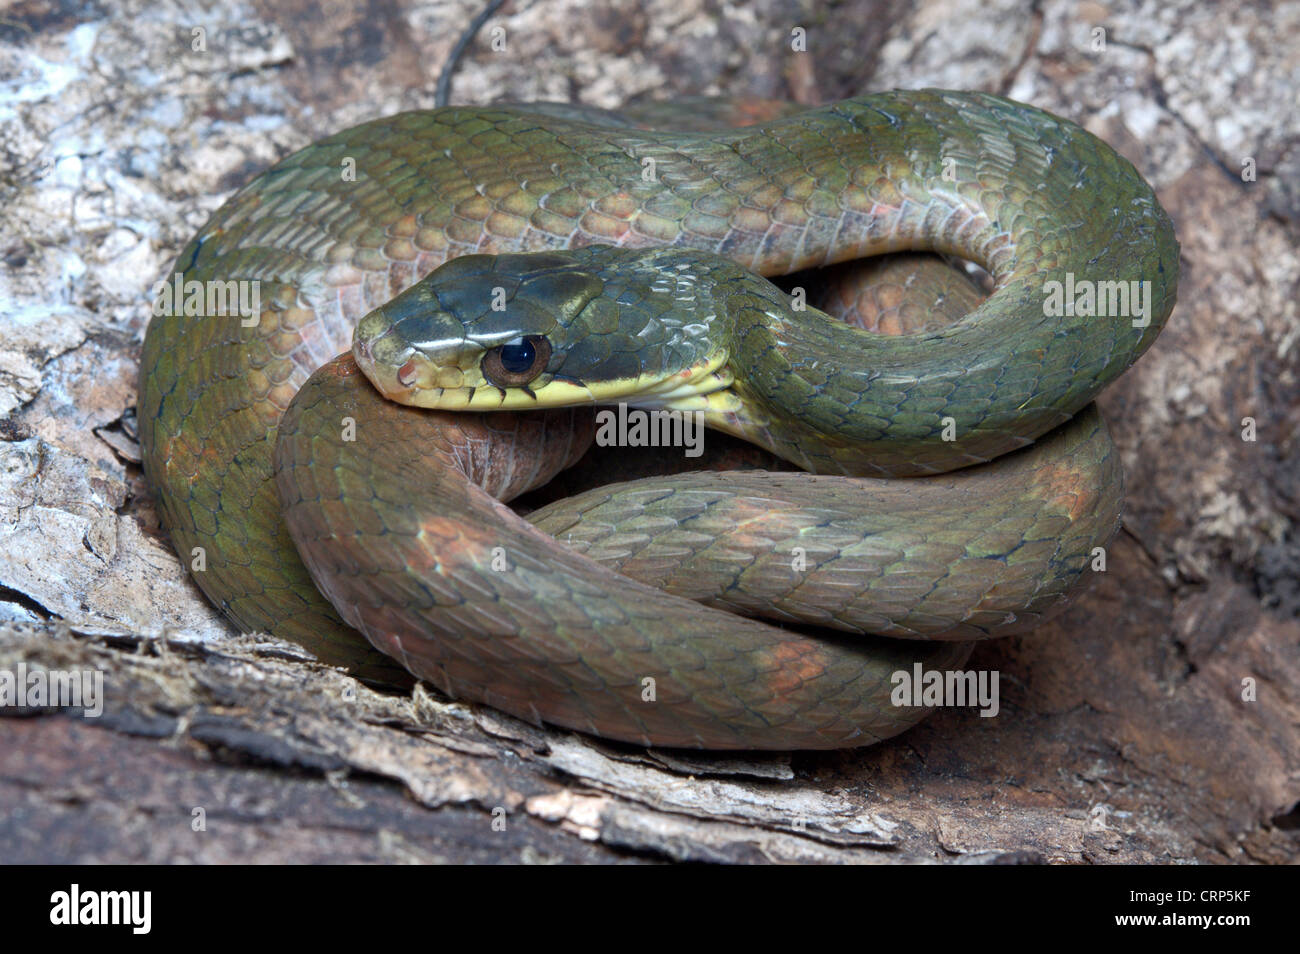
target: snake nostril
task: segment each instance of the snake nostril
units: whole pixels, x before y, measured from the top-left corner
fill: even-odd
[[[369,343],[365,339],[356,341],[354,350],[357,358],[362,361],[369,362],[372,356]]]
[[[414,360],[408,360],[397,370],[397,379],[400,384],[405,387],[409,387],[415,383],[416,377],[416,366]]]

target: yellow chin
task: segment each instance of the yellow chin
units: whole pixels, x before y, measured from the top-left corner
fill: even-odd
[[[586,382],[581,385],[565,380],[552,380],[528,390],[518,387],[503,389],[487,384],[474,388],[412,388],[392,398],[402,403],[430,409],[479,411],[540,409],[597,404],[627,403],[635,406],[725,412],[738,400],[729,389],[733,381],[732,372],[726,366],[727,354],[721,353],[669,376],[651,376]]]

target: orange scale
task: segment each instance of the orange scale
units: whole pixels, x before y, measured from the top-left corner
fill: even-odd
[[[388,225],[387,232],[391,237],[410,239],[416,235],[418,228],[417,217],[413,214],[409,214],[397,219]]]
[[[620,240],[630,231],[630,226],[627,221],[591,210],[582,216],[578,225],[589,234],[615,242]]]
[[[787,199],[783,199],[774,206],[771,216],[774,221],[779,224],[794,226],[801,226],[807,223],[809,215],[802,202]]]
[[[524,218],[497,210],[493,212],[488,218],[485,225],[487,231],[494,236],[502,238],[518,239],[528,227],[528,221]]]
[[[417,251],[413,243],[408,238],[395,238],[386,243],[383,249],[383,254],[388,260],[398,262],[412,261],[416,256]]]
[[[325,262],[332,264],[337,263],[350,263],[356,250],[354,246],[349,243],[341,242],[328,249],[324,257]]]
[[[640,206],[639,201],[628,192],[618,192],[603,197],[595,203],[595,209],[607,215],[622,219],[629,219],[636,213]]]
[[[493,205],[490,199],[483,195],[476,193],[470,197],[457,202],[454,206],[455,213],[463,218],[479,221],[484,221],[493,212]]]
[[[761,209],[748,207],[740,207],[731,217],[732,225],[738,230],[764,234],[772,225],[772,219],[768,212]]]
[[[447,236],[442,228],[425,227],[418,230],[414,236],[414,245],[424,251],[444,251],[448,246]]]

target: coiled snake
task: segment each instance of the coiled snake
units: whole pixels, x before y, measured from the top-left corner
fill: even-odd
[[[1123,477],[1092,398],[1151,345],[1174,305],[1179,247],[1155,194],[1126,160],[1075,124],[990,94],[922,91],[863,96],[752,127],[715,132],[646,132],[612,118],[525,107],[451,108],[394,115],[325,138],[283,160],[231,197],[178,257],[183,283],[257,282],[262,306],[256,320],[173,309],[152,319],[144,344],[139,411],[146,473],[175,546],[205,593],[243,629],[272,631],[376,681],[392,677],[393,661],[452,695],[530,718],[635,743],[713,748],[827,748],[868,744],[908,728],[929,710],[890,703],[893,672],[961,667],[974,639],[1025,630],[1063,603],[1118,526]],[[593,490],[521,518],[502,504],[578,459],[592,438],[592,400],[702,412],[711,425],[752,440],[813,473],[687,472]],[[909,248],[957,255],[985,266],[995,285],[989,298],[958,321],[894,336],[838,323],[760,278]],[[408,408],[381,397],[367,375],[394,398],[443,410]]]

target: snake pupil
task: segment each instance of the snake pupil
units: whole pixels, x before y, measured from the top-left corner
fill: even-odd
[[[520,374],[528,371],[531,367],[535,357],[535,349],[531,341],[525,338],[520,343],[503,345],[500,350],[501,362],[504,369],[513,374]]]
[[[484,376],[490,383],[499,387],[519,387],[527,384],[545,369],[551,354],[551,347],[547,338],[539,335],[528,335],[509,341],[486,352],[481,365]]]

